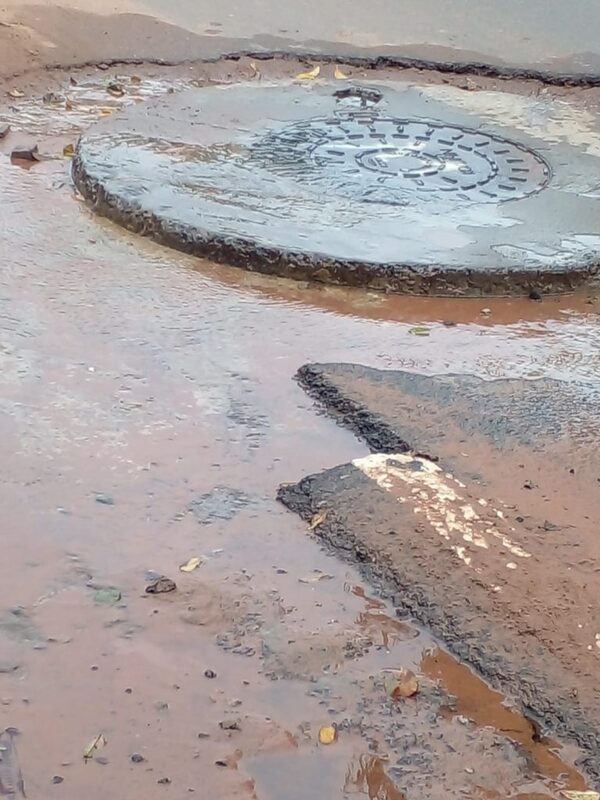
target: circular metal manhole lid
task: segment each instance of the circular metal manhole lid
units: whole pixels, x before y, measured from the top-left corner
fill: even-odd
[[[279,176],[293,178],[312,185],[319,192],[333,192],[364,202],[404,205],[433,200],[458,201],[465,203],[495,203],[522,198],[542,190],[550,179],[550,169],[542,157],[526,146],[505,138],[468,128],[421,119],[406,119],[381,116],[371,111],[337,112],[332,116],[297,122],[263,137],[251,147],[251,157],[257,164]]]

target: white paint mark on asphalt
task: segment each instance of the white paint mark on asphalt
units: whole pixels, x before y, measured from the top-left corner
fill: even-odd
[[[496,521],[482,518],[458,489],[467,488],[450,473],[445,473],[432,461],[409,453],[399,454],[373,454],[363,458],[356,459],[351,463],[381,488],[393,494],[399,502],[412,504],[415,514],[424,515],[431,526],[442,538],[450,543],[450,547],[459,559],[468,566],[472,566],[473,558],[477,548],[489,550],[490,542],[498,541],[502,547],[518,558],[529,558],[530,554],[496,527]],[[495,509],[489,509],[497,519],[504,520],[504,514]],[[473,501],[484,508],[489,504],[480,497]],[[510,561],[506,568],[516,569],[517,565]]]

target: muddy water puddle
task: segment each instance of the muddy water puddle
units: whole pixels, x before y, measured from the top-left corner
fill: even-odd
[[[129,235],[94,217],[73,196],[62,145],[115,99],[103,96],[110,76],[64,88],[84,110],[65,127],[63,101],[22,101],[10,124],[38,140],[52,158],[26,172],[2,159],[0,312],[0,496],[4,513],[0,568],[0,720],[18,754],[28,797],[217,796],[276,800],[328,796],[391,800],[419,798],[559,797],[560,789],[584,787],[574,765],[578,753],[552,742],[415,626],[363,584],[354,571],[320,549],[305,526],[273,501],[278,484],[366,454],[364,445],[317,413],[291,376],[305,361],[352,361],[429,373],[466,372],[489,378],[551,376],[591,391],[598,379],[598,301],[589,295],[533,301],[407,299],[293,284],[189,259]],[[382,687],[385,669],[411,667],[422,680],[418,696],[394,704]],[[143,588],[162,573],[177,581],[177,592],[149,597]],[[157,84],[134,83],[140,97],[177,86],[157,76]],[[336,743],[317,744],[319,726],[332,723],[339,729]],[[83,750],[101,734],[107,742],[84,763]],[[178,569],[193,556],[201,565],[188,575]]]

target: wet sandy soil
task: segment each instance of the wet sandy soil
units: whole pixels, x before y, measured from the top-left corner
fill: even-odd
[[[278,484],[367,454],[367,447],[315,410],[291,377],[306,360],[351,361],[430,374],[460,371],[485,377],[545,375],[567,383],[597,379],[597,301],[587,296],[532,302],[479,302],[417,301],[287,284],[192,260],[134,237],[92,216],[73,193],[63,146],[115,99],[106,96],[104,75],[81,73],[76,87],[55,75],[44,90],[70,94],[72,111],[32,93],[2,111],[14,130],[2,145],[0,221],[0,438],[0,492],[3,511],[0,569],[0,721],[18,752],[28,797],[181,797],[195,794],[262,799],[288,797],[447,798],[558,797],[562,787],[583,788],[585,781],[574,766],[579,751],[539,737],[530,724],[408,619],[401,619],[352,568],[322,551],[305,524],[274,501]],[[383,671],[403,665],[416,670],[423,686],[420,695],[397,706],[384,695]],[[5,156],[16,140],[36,141],[50,158],[26,170]],[[151,597],[143,589],[159,573],[177,580],[177,592]],[[339,726],[337,742],[327,747],[317,745],[318,726],[332,721]],[[156,74],[150,91],[163,91],[189,76]],[[85,764],[82,752],[101,733],[107,741]],[[194,555],[204,559],[190,575],[177,568]],[[430,327],[430,336],[414,336],[415,323]],[[151,88],[145,73],[132,93]]]

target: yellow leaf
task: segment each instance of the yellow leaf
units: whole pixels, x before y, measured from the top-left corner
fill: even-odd
[[[202,561],[199,557],[192,557],[184,564],[179,567],[180,571],[188,573],[192,572],[196,569],[201,565]]]
[[[333,725],[320,726],[318,737],[320,743],[324,745],[329,745],[336,741],[337,737],[337,728]]]
[[[309,529],[313,530],[322,524],[326,520],[327,514],[327,510],[322,510],[324,511],[319,512],[313,516],[309,524]]]
[[[328,573],[325,573],[319,570],[315,570],[314,572],[304,577],[297,579],[302,583],[306,584],[319,582],[325,580],[331,580],[334,576]]]
[[[86,748],[83,753],[84,760],[89,760],[94,756],[95,752],[105,746],[107,742],[103,734],[98,734],[90,743]]]
[[[386,677],[384,681],[385,690],[389,697],[396,700],[413,696],[419,691],[419,684],[417,679],[413,672],[405,668],[393,671],[393,673]]]
[[[595,791],[561,791],[561,795],[568,800],[600,800],[600,793]]]
[[[319,76],[320,72],[320,66],[318,65],[309,71],[299,73],[296,77],[296,80],[304,81],[307,80],[313,80]]]
[[[73,157],[74,155],[74,148],[73,144],[68,144],[63,147],[63,156],[66,157]]]
[[[341,69],[338,65],[336,65],[334,71],[334,78],[338,80],[343,80],[348,78],[348,77]]]

